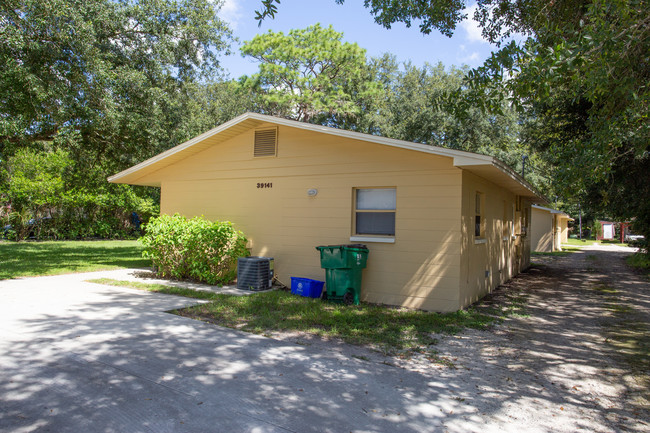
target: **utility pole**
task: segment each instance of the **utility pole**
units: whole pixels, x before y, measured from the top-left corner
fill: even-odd
[[[579,235],[581,241],[582,239],[582,226],[581,209],[581,205],[579,202]]]

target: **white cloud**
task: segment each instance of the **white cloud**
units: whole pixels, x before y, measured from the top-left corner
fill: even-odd
[[[480,55],[479,52],[474,51],[476,52],[473,52],[467,56],[460,58],[461,65],[462,64],[467,64],[471,66],[477,64],[480,59]]]
[[[219,12],[219,17],[228,23],[233,30],[237,30],[238,22],[243,16],[241,4],[241,0],[224,0],[223,4]]]
[[[463,10],[463,11],[467,16],[468,18],[461,22],[460,26],[465,32],[465,36],[468,41],[473,42],[477,42],[488,43],[488,41],[484,39],[481,33],[481,29],[478,22],[473,19],[474,14],[477,8],[477,4],[475,4]]]
[[[468,50],[467,46],[463,44],[459,45],[459,50],[456,57],[456,60],[459,64],[471,66],[471,67],[478,66],[483,60],[479,51],[472,51]]]

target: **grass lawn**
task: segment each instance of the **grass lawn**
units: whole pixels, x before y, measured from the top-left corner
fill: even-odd
[[[62,241],[40,242],[0,242],[0,280],[5,279],[28,276],[48,275],[134,267],[143,267],[150,266],[150,260],[142,258],[142,248],[136,240],[127,241]]]
[[[602,240],[599,242],[603,245],[609,245],[624,246],[628,246],[628,243],[622,243],[618,240]]]
[[[563,243],[563,245],[578,246],[588,246],[596,244],[599,244],[599,241],[586,239],[581,240],[579,239],[570,238],[567,240],[568,241]]]
[[[414,352],[429,352],[434,359],[435,351],[429,347],[436,343],[435,334],[457,332],[464,328],[483,329],[497,322],[504,313],[496,309],[479,312],[473,309],[451,313],[432,313],[367,304],[348,306],[294,295],[280,290],[258,293],[248,296],[238,296],[208,292],[198,292],[193,290],[161,285],[103,279],[97,279],[89,282],[119,286],[170,294],[207,299],[211,302],[177,311],[174,313],[223,326],[263,335],[279,331],[303,332],[320,336],[339,338],[349,343],[374,346],[387,354]]]
[[[562,251],[546,252],[537,252],[535,251],[531,252],[531,255],[536,256],[561,256],[559,257],[565,256],[577,251],[580,251],[580,249],[575,247],[564,247],[563,246]]]

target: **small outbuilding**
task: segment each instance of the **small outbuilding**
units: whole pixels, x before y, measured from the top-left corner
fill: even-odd
[[[514,171],[493,157],[343,130],[252,113],[247,113],[109,178],[109,182],[161,187],[161,213],[191,216],[202,215],[210,219],[231,221],[250,238],[249,246],[253,255],[274,257],[276,274],[285,283],[293,276],[325,280],[316,245],[363,243],[370,249],[367,266],[363,273],[361,300],[438,311],[455,311],[474,302],[527,267],[530,259],[529,227],[532,203],[541,200],[535,189]]]
[[[596,240],[614,240],[616,235],[616,224],[618,223],[607,221],[599,221],[600,227],[600,231],[596,235]]]
[[[574,220],[569,215],[561,211],[536,205],[531,205],[531,246],[533,251],[538,252],[547,252],[562,251],[561,247],[562,243],[566,243],[568,239],[568,222]]]

